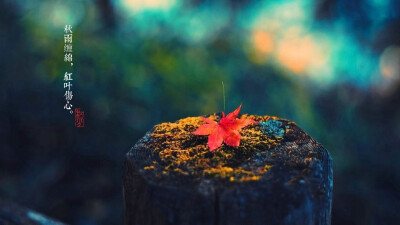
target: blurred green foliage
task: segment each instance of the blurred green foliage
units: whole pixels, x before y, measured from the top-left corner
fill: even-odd
[[[1,128],[2,156],[0,160],[0,194],[15,200],[73,224],[122,224],[122,199],[120,189],[121,166],[124,155],[135,142],[157,123],[176,120],[183,117],[203,115],[223,110],[222,80],[226,90],[226,111],[231,111],[243,103],[243,113],[278,116],[292,120],[327,148],[333,156],[335,181],[333,213],[333,224],[393,224],[400,221],[396,209],[400,200],[398,154],[400,123],[398,78],[388,79],[389,86],[381,86],[382,78],[377,79],[380,55],[386,47],[400,45],[398,12],[392,10],[400,5],[394,2],[391,8],[380,1],[357,1],[359,5],[342,0],[322,1],[328,9],[321,6],[318,1],[298,1],[304,4],[290,6],[288,15],[306,15],[306,18],[288,17],[283,18],[285,1],[265,2],[260,6],[250,1],[228,1],[221,3],[198,1],[151,4],[147,5],[138,1],[96,1],[19,1],[0,2],[0,47],[1,115],[4,121]],[[333,54],[322,68],[318,67],[298,73],[273,54],[265,56],[256,51],[264,46],[252,45],[253,27],[245,25],[260,15],[269,15],[272,21],[275,14],[284,22],[277,35],[287,30],[288,24],[301,22],[301,26],[310,36],[331,29],[345,30],[341,33],[325,32]],[[72,115],[62,109],[65,103],[62,77],[65,72],[73,72],[73,106],[85,110],[87,127],[82,130],[74,128]],[[73,67],[63,61],[63,29],[66,24],[73,24]],[[377,3],[387,15],[374,21],[372,13],[365,12]]]

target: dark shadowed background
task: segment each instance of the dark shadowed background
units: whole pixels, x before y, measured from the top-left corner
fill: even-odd
[[[225,83],[227,112],[243,103],[243,113],[278,116],[292,120],[329,150],[334,160],[334,185],[332,223],[336,225],[365,224],[400,224],[400,88],[400,3],[396,0],[298,0],[258,1],[236,0],[227,1],[133,0],[59,1],[0,0],[0,197],[9,199],[66,222],[80,225],[123,224],[121,181],[124,155],[136,141],[157,123],[176,120],[183,117],[209,114],[223,109],[221,81]],[[85,110],[85,128],[75,128],[73,115],[63,108],[65,104],[63,82],[64,72],[73,72],[73,107]],[[73,67],[64,61],[64,27],[71,24],[73,33]]]

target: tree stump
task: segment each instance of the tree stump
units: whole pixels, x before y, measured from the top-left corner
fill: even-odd
[[[241,130],[242,139],[239,147],[231,147],[224,144],[217,150],[210,152],[207,146],[207,136],[198,136],[191,133],[204,123],[197,117],[190,117],[171,123],[164,123],[157,125],[135,144],[126,156],[123,178],[124,212],[126,225],[240,225],[291,224],[306,225],[310,224],[323,225],[330,225],[333,178],[332,160],[327,150],[305,133],[293,122],[275,117],[265,116],[242,115],[241,118],[250,118],[260,122]],[[211,114],[209,118],[217,121],[221,118],[221,114]]]

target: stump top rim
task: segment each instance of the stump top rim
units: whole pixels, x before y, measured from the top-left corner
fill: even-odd
[[[282,147],[289,142],[293,142],[297,139],[303,139],[302,142],[308,142],[313,139],[303,132],[295,123],[288,120],[270,116],[260,116],[243,114],[239,118],[249,118],[261,122],[258,124],[252,125],[244,129],[240,132],[243,138],[238,148],[236,148],[225,145],[213,152],[209,152],[207,145],[207,136],[197,136],[191,133],[199,126],[204,123],[197,117],[189,117],[181,119],[175,122],[170,122],[158,124],[141,139],[131,150],[132,154],[128,155],[128,159],[133,159],[136,163],[143,174],[147,176],[154,177],[158,179],[167,178],[171,178],[171,176],[184,177],[191,179],[216,179],[231,182],[238,182],[257,181],[263,178],[274,165],[273,155],[277,153],[277,149]],[[221,117],[221,113],[215,113],[207,116],[209,118],[218,122]]]

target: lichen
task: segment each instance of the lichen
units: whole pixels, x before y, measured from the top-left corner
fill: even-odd
[[[199,117],[188,117],[173,123],[163,123],[156,125],[151,135],[152,139],[149,143],[155,154],[159,156],[160,161],[157,165],[147,166],[144,170],[154,170],[160,174],[166,175],[176,173],[184,175],[188,175],[208,177],[217,177],[234,182],[238,182],[259,180],[268,170],[272,166],[259,163],[255,165],[248,166],[252,159],[255,153],[268,150],[278,145],[282,137],[278,136],[270,135],[264,132],[262,125],[258,124],[251,125],[241,130],[241,139],[239,147],[232,147],[224,144],[215,151],[210,152],[207,143],[207,136],[198,136],[191,133],[204,123]],[[272,119],[277,121],[279,118],[267,116],[242,115],[241,118],[249,118],[261,122],[266,122]],[[216,113],[208,117],[213,120],[218,121],[220,118]]]
[[[261,127],[263,132],[267,134],[272,135],[279,137],[283,137],[283,136],[285,132],[285,127],[282,126],[282,122],[278,120],[270,119],[270,120],[263,122],[261,122],[259,123]]]

